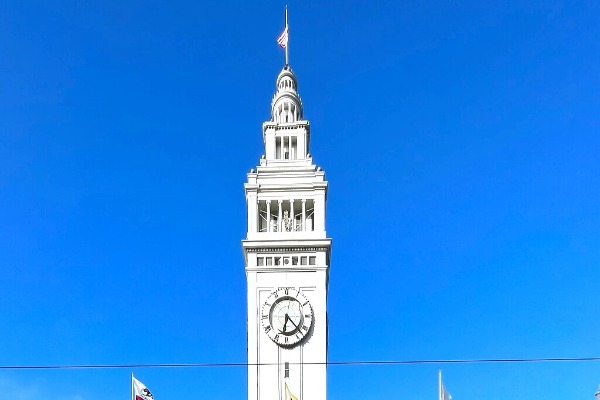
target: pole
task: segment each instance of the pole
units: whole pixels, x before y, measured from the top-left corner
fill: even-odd
[[[440,369],[438,372],[438,378],[439,384],[438,382],[439,396],[439,400],[443,400],[442,397],[442,373]]]
[[[285,47],[285,65],[287,66],[289,65],[288,58],[289,38],[288,18],[288,11],[287,6],[286,4],[285,13],[285,29],[287,33],[288,37],[287,39],[287,43]]]
[[[132,371],[131,378],[131,400],[134,400],[134,382],[133,384],[134,375]]]

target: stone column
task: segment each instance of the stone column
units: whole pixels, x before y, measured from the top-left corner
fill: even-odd
[[[292,199],[288,202],[290,202],[290,213],[291,231],[295,231],[295,224],[294,205],[294,199]]]
[[[304,231],[308,230],[306,228],[306,199],[302,199],[302,230]]]
[[[279,205],[278,214],[278,232],[281,232],[282,230],[283,225],[282,222],[283,218],[282,217],[282,200],[278,200],[278,207]]]
[[[256,216],[258,207],[257,206],[257,198],[256,193],[250,192],[247,196],[247,229],[248,233],[256,232],[256,224],[257,220]]]
[[[267,227],[266,231],[269,232],[271,231],[271,202],[270,200],[266,200],[266,211],[267,215],[266,219],[267,223]]]
[[[259,202],[260,202],[256,196],[255,198],[254,205],[252,215],[252,219],[253,223],[252,230],[254,232],[259,232]]]
[[[315,194],[314,205],[313,230],[319,232],[325,231],[325,194],[324,190],[320,190]]]

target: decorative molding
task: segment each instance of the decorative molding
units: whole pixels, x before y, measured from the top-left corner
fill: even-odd
[[[285,123],[277,123],[272,121],[268,121],[263,123],[263,131],[269,128],[272,128],[278,130],[291,130],[301,128],[306,128],[308,129],[310,125],[308,121],[300,120],[300,121]]]
[[[310,272],[323,271],[327,272],[330,268],[327,266],[311,265],[307,265],[301,266],[295,265],[297,266],[265,266],[247,267],[245,268],[246,272],[268,272],[279,273],[286,272],[284,273],[301,272]]]
[[[329,251],[329,247],[307,247],[301,246],[303,247],[283,247],[261,248],[247,248],[245,252],[252,253],[277,253],[298,252],[306,252],[311,251],[309,252],[322,251]]]

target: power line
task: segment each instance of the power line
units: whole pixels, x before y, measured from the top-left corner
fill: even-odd
[[[338,366],[381,365],[385,366],[394,365],[445,364],[465,364],[488,363],[530,363],[553,362],[583,362],[600,361],[600,357],[567,357],[563,358],[523,358],[489,359],[451,359],[429,360],[406,360],[370,361],[344,361],[312,362],[302,363],[304,365],[321,365]],[[0,370],[36,370],[79,369],[104,369],[159,368],[202,368],[237,367],[260,366],[274,366],[278,363],[175,363],[171,364],[167,363],[158,363],[156,364],[110,364],[66,365],[0,365]],[[301,363],[289,363],[295,365]]]

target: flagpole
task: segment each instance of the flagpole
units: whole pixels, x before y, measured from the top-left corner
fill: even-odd
[[[131,400],[134,400],[134,383],[133,378],[134,380],[134,375],[132,371],[131,376]]]
[[[288,11],[287,6],[286,4],[285,13],[285,30],[287,31],[288,35],[288,40],[285,49],[285,65],[287,66],[289,65],[288,58],[289,38],[288,19]]]
[[[442,371],[440,370],[438,370],[438,374],[439,380],[438,378],[439,383],[438,386],[439,396],[439,400],[443,400],[442,397]]]

